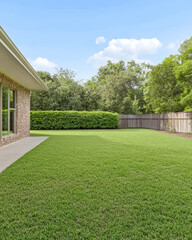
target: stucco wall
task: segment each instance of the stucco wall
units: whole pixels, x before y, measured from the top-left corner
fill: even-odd
[[[22,138],[27,137],[30,135],[30,91],[26,89],[9,78],[3,74],[0,73],[0,83],[12,88],[16,91],[16,133],[8,136],[3,136],[0,140],[0,146],[13,142]]]

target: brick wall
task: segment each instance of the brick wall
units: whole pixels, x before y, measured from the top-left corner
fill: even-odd
[[[10,87],[16,91],[16,133],[8,136],[3,136],[0,140],[0,146],[13,142],[22,138],[27,137],[30,135],[30,91],[15,82],[14,81],[3,74],[0,73],[0,84],[6,85],[6,86]]]

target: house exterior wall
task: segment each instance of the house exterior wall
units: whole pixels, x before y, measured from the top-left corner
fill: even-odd
[[[30,134],[30,91],[27,89],[18,84],[8,77],[1,73],[0,74],[0,84],[5,85],[15,90],[16,94],[16,133],[5,136],[0,137],[0,146],[2,146],[23,138],[28,137]]]

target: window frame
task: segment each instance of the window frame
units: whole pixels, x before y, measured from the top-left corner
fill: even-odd
[[[10,136],[12,134],[16,134],[17,131],[16,126],[16,112],[17,110],[16,105],[17,91],[13,88],[6,85],[7,84],[0,83],[0,139],[4,138],[5,137]],[[2,113],[3,107],[3,86],[7,87],[8,89],[8,133],[9,134],[3,135],[3,131],[2,127],[3,123]],[[13,131],[14,132],[10,133],[10,112],[13,111],[14,117],[13,127]],[[14,95],[14,99],[13,97],[14,103],[14,108],[11,108],[10,105],[10,90],[12,90]]]
[[[2,84],[0,84],[0,140],[2,137]]]

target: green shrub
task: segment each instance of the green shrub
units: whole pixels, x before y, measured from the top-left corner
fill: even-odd
[[[31,111],[31,129],[36,130],[48,130],[75,129],[107,129],[117,128],[119,124],[119,121],[118,114],[114,113],[104,112],[100,111],[92,112],[81,111],[83,112],[77,111]]]
[[[170,130],[170,123],[168,121],[166,124],[165,130],[169,132]]]

